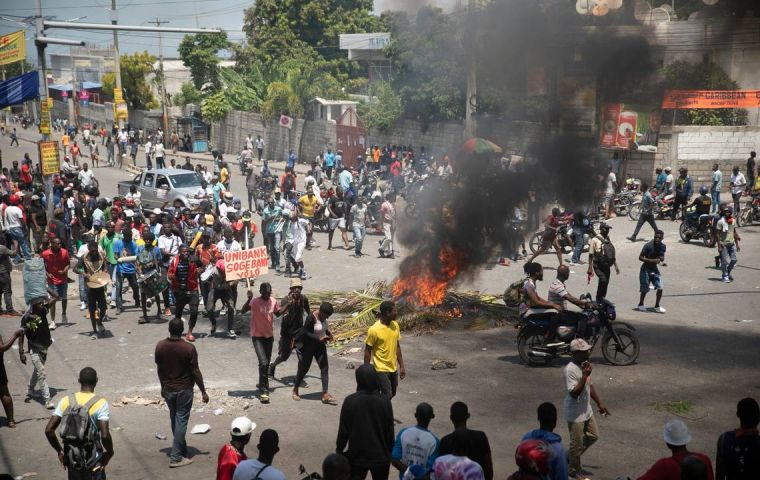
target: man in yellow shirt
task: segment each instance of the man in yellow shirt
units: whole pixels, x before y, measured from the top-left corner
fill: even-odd
[[[373,364],[379,378],[381,392],[391,398],[395,396],[399,379],[404,379],[406,375],[400,344],[400,327],[396,321],[397,313],[395,303],[391,301],[383,301],[380,306],[379,320],[369,328],[365,344],[364,359],[365,364]]]
[[[84,367],[79,374],[80,392],[64,397],[58,404],[45,429],[45,434],[51,446],[56,450],[60,462],[68,471],[68,479],[93,479],[98,478],[114,455],[112,438],[110,437],[109,426],[110,408],[105,398],[96,396],[95,389],[98,380],[96,371],[90,367]],[[64,420],[64,430],[71,415],[77,416],[71,409],[75,406],[88,407],[88,412],[90,419],[97,430],[93,434],[97,440],[91,449],[77,445],[67,445],[65,438],[62,446],[56,434],[56,430]],[[71,405],[73,399],[76,405]]]
[[[228,165],[226,162],[223,162],[219,174],[219,180],[224,186],[227,191],[230,187],[230,177]]]
[[[310,228],[307,229],[307,237],[306,248],[310,250],[313,244],[312,239],[313,223],[316,212],[319,205],[319,201],[314,193],[313,189],[309,189],[306,195],[302,195],[298,200],[301,217],[307,220],[312,224]]]

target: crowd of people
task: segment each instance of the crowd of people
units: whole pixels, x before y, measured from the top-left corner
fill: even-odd
[[[84,128],[80,148],[77,127],[63,124],[65,157],[50,200],[34,183],[35,171],[29,156],[0,175],[2,227],[9,241],[0,247],[0,284],[8,315],[20,315],[13,307],[10,274],[14,264],[29,262],[34,251],[43,259],[50,297],[33,300],[8,342],[0,341],[0,355],[18,341],[21,362],[28,352],[33,368],[27,395],[54,411],[44,433],[71,478],[102,478],[115,450],[108,426],[111,413],[108,401],[96,394],[97,372],[88,366],[79,373],[80,391],[53,402],[44,367],[55,327],[67,321],[69,271],[78,274],[80,310],[88,310],[93,339],[106,338],[109,306],[118,316],[124,312],[126,291],[142,314],[137,324],[152,322],[147,310],[156,305],[156,320],[168,315],[169,337],[157,343],[154,356],[162,396],[168,409],[173,437],[169,468],[192,464],[185,438],[197,385],[203,402],[209,402],[195,345],[199,313],[208,316],[211,337],[216,335],[218,317],[226,317],[224,335],[234,339],[243,331],[235,322],[235,312],[250,313],[250,333],[258,364],[258,387],[261,401],[267,404],[277,366],[296,354],[298,364],[290,398],[299,402],[301,384],[315,360],[320,373],[322,403],[334,405],[339,402],[330,394],[327,343],[334,339],[328,323],[334,308],[329,302],[312,307],[302,289],[307,275],[303,253],[314,245],[313,229],[324,219],[331,250],[336,229],[340,231],[340,244],[360,258],[367,227],[381,231],[380,257],[394,257],[395,197],[403,192],[402,168],[442,177],[453,174],[447,157],[440,164],[407,146],[372,146],[352,170],[345,165],[340,151],[328,150],[312,162],[299,192],[293,152],[289,152],[283,177],[277,179],[264,161],[260,172],[251,167],[255,151],[261,161],[265,142],[249,135],[241,155],[248,193],[248,216],[230,190],[230,166],[217,154],[211,172],[187,159],[181,167],[198,173],[203,179],[196,196],[199,208],[191,210],[178,203],[151,210],[142,208],[139,190],[109,199],[102,196],[94,173],[82,159],[82,148],[91,148],[90,159],[97,167],[98,137],[108,153],[107,165],[117,165],[128,154],[136,164],[137,144],[145,147],[147,167],[167,168],[165,141],[174,152],[182,146],[175,131],[167,140],[162,132]],[[451,405],[450,418],[455,431],[440,439],[428,429],[435,416],[432,405],[420,402],[415,411],[416,424],[395,433],[392,400],[406,375],[395,303],[387,301],[380,305],[377,322],[368,329],[364,346],[364,364],[356,369],[357,391],[342,401],[335,452],[325,458],[322,475],[327,479],[389,478],[392,466],[402,479],[491,480],[494,474],[491,449],[485,432],[467,429],[468,405],[458,401]],[[600,437],[591,403],[592,399],[603,416],[610,414],[591,381],[590,345],[581,338],[571,341],[572,360],[564,369],[564,411],[570,441],[566,448],[557,432],[558,408],[549,402],[537,406],[539,428],[526,434],[516,448],[515,461],[519,469],[510,480],[583,478],[581,455]],[[720,435],[715,473],[708,457],[686,449],[691,437],[684,422],[673,420],[665,425],[663,438],[672,455],[657,462],[639,478],[648,480],[672,478],[738,480],[760,476],[757,402],[748,398],[739,402],[740,429]],[[280,447],[277,432],[268,428],[260,434],[257,459],[247,459],[245,451],[257,424],[242,416],[231,423],[230,442],[219,451],[217,479],[245,480],[286,478],[272,463]],[[260,230],[273,269],[290,277],[289,293],[277,302],[271,284],[262,282],[256,298],[249,288],[246,299],[238,303],[238,281],[226,279],[224,253],[238,251],[251,244]],[[565,301],[581,305],[563,286],[570,273],[559,254],[560,269],[545,301],[536,292],[536,282],[543,278],[542,267],[530,259],[522,285],[525,307],[566,310]],[[658,266],[666,259],[663,235],[652,218],[654,237],[640,252],[641,311],[651,284],[656,292],[655,312],[666,313],[661,303],[663,284]],[[588,260],[588,277],[598,276],[597,300],[605,299],[612,270],[620,274],[609,234],[611,226],[603,222],[592,236]],[[740,239],[729,207],[723,207],[717,225],[724,281],[731,281]],[[0,368],[0,394],[10,428],[16,426],[5,367]],[[685,206],[691,194],[691,180],[682,173],[681,180],[670,180],[676,191],[687,191]],[[564,219],[558,210],[545,222],[554,233]],[[370,207],[375,189],[381,190],[382,198],[374,214]],[[590,228],[587,218],[573,215],[573,224]],[[274,317],[281,319],[275,356]],[[644,203],[657,201],[643,184]],[[575,247],[571,263],[580,264],[580,250]],[[260,229],[250,218],[254,211],[261,215]],[[47,202],[53,202],[53,218],[47,218]],[[745,186],[736,175],[730,187]],[[187,324],[181,319],[184,311],[190,312]],[[543,242],[556,242],[548,234]]]

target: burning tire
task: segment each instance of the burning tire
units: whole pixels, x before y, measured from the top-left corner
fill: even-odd
[[[619,344],[611,334],[605,334],[602,340],[602,353],[605,359],[613,365],[622,366],[633,364],[638,357],[640,348],[639,342],[636,334],[631,329],[616,327],[615,332],[619,340]]]
[[[540,357],[531,355],[531,351],[534,347],[542,345],[544,340],[544,335],[535,329],[534,331],[528,331],[519,335],[517,341],[518,354],[523,361],[529,366],[543,366],[547,364],[549,360],[549,357]]]

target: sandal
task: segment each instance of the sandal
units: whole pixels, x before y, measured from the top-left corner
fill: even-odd
[[[8,421],[7,424],[8,428],[16,428],[16,426],[17,426],[15,421]]]
[[[323,404],[332,405],[337,405],[337,401],[335,398],[328,394],[329,395],[324,395],[322,398],[322,402]]]
[[[298,394],[294,393],[292,393],[292,399],[295,401],[300,401],[301,399],[301,398]]]

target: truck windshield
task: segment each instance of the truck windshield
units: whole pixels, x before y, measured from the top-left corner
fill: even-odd
[[[196,187],[200,186],[200,177],[195,173],[189,173],[185,174],[181,174],[173,175],[169,176],[173,188],[189,188]]]

